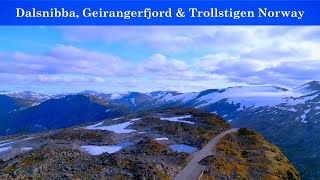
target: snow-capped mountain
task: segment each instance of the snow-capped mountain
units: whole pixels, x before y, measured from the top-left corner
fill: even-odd
[[[249,127],[259,132],[270,141],[280,147],[283,152],[288,156],[290,161],[297,167],[303,177],[307,177],[310,179],[320,179],[320,173],[318,167],[320,167],[320,135],[320,102],[320,83],[316,80],[295,88],[289,89],[273,86],[247,86],[233,87],[221,89],[210,89],[199,92],[195,92],[183,93],[175,91],[156,91],[148,93],[131,92],[123,94],[112,94],[93,91],[85,91],[75,94],[90,94],[114,105],[130,110],[138,111],[142,110],[155,109],[174,106],[193,107],[217,114],[225,119],[234,127]],[[53,112],[58,114],[64,112],[64,109],[55,106],[58,110]],[[54,96],[56,100],[67,95]],[[74,109],[75,117],[77,109]]]
[[[109,99],[109,101],[118,105],[121,106],[125,107],[129,109],[135,109],[140,105],[145,102],[149,101],[152,97],[151,96],[144,93],[134,92],[129,92],[129,93],[120,97],[115,98],[111,99]]]
[[[34,92],[30,91],[14,92],[3,91],[1,92],[0,93],[0,94],[18,98],[29,100],[41,102],[50,98],[50,95],[48,95],[41,93]]]
[[[109,93],[105,93],[96,91],[88,90],[84,90],[86,91],[82,91],[77,94],[90,94],[105,100],[107,101],[112,100],[118,99],[124,96],[126,94]]]
[[[153,106],[165,106],[173,104],[179,106],[190,106],[202,109],[207,109],[214,104],[223,101],[231,105],[237,106],[241,109],[250,108],[255,108],[267,106],[271,107],[279,105],[283,103],[288,104],[296,104],[303,103],[307,100],[316,96],[317,91],[303,90],[306,88],[297,88],[290,90],[283,88],[272,86],[244,86],[242,87],[235,87],[223,89],[214,89],[206,90],[201,92],[183,93],[173,93],[169,92],[156,96],[148,102]]]
[[[120,106],[126,107],[126,108],[130,109],[134,109],[142,103],[147,101],[151,99],[152,95],[150,94],[137,92],[119,93],[106,93],[94,91],[87,90],[79,93],[80,94],[88,94],[93,95],[102,99],[108,102],[111,102]]]

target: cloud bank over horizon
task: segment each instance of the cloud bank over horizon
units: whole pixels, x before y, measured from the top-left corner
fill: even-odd
[[[1,42],[9,41],[0,45],[0,80],[3,90],[39,90],[43,92],[66,92],[89,89],[108,92],[140,91],[144,92],[160,90],[198,91],[210,88],[219,88],[240,85],[275,85],[287,87],[294,87],[312,80],[320,80],[320,40],[320,27],[314,27],[162,27],[68,27],[2,27]],[[21,33],[25,31],[29,34],[27,36]]]

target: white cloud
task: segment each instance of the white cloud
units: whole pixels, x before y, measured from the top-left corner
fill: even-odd
[[[73,84],[83,87],[98,83],[102,87],[118,90],[138,90],[143,91],[165,89],[173,89],[187,91],[191,91],[242,84],[276,84],[290,86],[302,83],[309,80],[319,80],[320,78],[317,74],[320,70],[320,41],[320,28],[316,27],[178,27],[124,27],[63,27],[64,38],[72,43],[102,41],[108,46],[115,44],[129,46],[130,50],[124,49],[119,53],[135,53],[133,49],[137,47],[147,47],[158,53],[148,56],[149,52],[136,52],[146,56],[138,61],[132,61],[128,59],[122,59],[117,56],[118,51],[108,53],[89,50],[72,46],[60,44],[42,54],[34,54],[19,52],[10,53],[0,52],[0,82],[4,83],[39,84]]]
[[[102,75],[106,76],[115,75],[121,76],[122,75],[127,75],[127,71],[124,70],[128,68],[128,64],[124,61],[117,57],[110,54],[103,53],[77,48],[72,46],[58,45],[43,55],[33,54],[28,54],[19,52],[13,53],[0,53],[0,71],[4,73],[23,74],[67,74],[71,74],[78,73],[76,74],[95,75]]]
[[[68,40],[77,42],[81,41],[102,40],[107,44],[111,44],[115,42],[119,42],[126,43],[133,46],[138,45],[153,47],[157,50],[167,52],[179,52],[187,50],[200,50],[203,48],[215,48],[219,49],[237,47],[241,47],[241,44],[248,42],[246,38],[250,38],[251,33],[247,33],[249,29],[243,28],[217,27],[194,27],[190,26],[178,27],[171,26],[171,27],[158,26],[154,27],[153,26],[145,27],[133,27],[135,26],[127,27],[111,26],[107,28],[103,27],[64,27],[64,37]]]
[[[177,60],[173,59],[171,60],[167,59],[167,57],[161,54],[155,54],[145,60],[143,64],[143,68],[147,71],[154,72],[152,73],[163,72],[173,72],[177,73],[187,71],[189,68],[186,62],[184,61]]]

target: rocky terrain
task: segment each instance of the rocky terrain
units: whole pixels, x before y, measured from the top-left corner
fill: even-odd
[[[105,119],[91,124],[87,123],[79,126],[33,134],[5,136],[0,138],[0,179],[173,179],[178,172],[186,166],[195,151],[199,150],[217,135],[231,128],[221,117],[211,113],[191,108],[185,108],[174,107],[165,109],[145,111],[130,114],[122,117]],[[282,154],[279,149],[267,142],[259,135],[249,130],[241,130],[237,133],[227,137],[213,150],[219,155],[218,160],[210,156],[202,161],[208,168],[203,178],[225,177],[230,180],[232,176],[223,174],[227,169],[215,174],[217,169],[216,164],[236,161],[244,165],[231,168],[231,174],[241,174],[241,177],[249,179],[253,177],[270,177],[275,174],[278,178],[299,179],[299,175]],[[267,167],[273,167],[273,171],[266,171]],[[266,166],[262,171],[255,167]],[[257,160],[263,160],[260,166]]]
[[[217,145],[213,150],[215,154],[202,160],[201,164],[206,166],[206,170],[201,179],[300,179],[299,174],[294,167],[290,164],[288,159],[284,156],[278,148],[268,142],[260,135],[250,129],[242,128],[244,129],[239,129],[237,133],[226,135]]]

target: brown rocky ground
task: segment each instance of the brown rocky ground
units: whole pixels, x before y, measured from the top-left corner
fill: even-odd
[[[152,141],[143,141],[133,146],[113,154],[109,154],[105,153],[98,156],[94,156],[86,154],[76,149],[69,149],[58,146],[47,145],[28,153],[21,154],[12,160],[1,163],[1,168],[0,175],[1,179],[169,179],[172,177],[187,163],[189,154],[185,153],[177,153],[155,141],[151,140]]]
[[[201,164],[207,166],[207,170],[202,177],[202,179],[228,179],[232,180],[237,179],[248,179],[275,180],[279,179],[294,180],[301,179],[296,169],[292,166],[288,160],[277,147],[268,142],[260,135],[250,129],[242,128],[236,133],[230,134],[224,137],[213,150],[215,151],[215,155],[210,156],[202,160]]]
[[[10,151],[0,153],[0,167],[0,179],[162,179],[173,179],[178,172],[190,161],[192,154],[174,151],[169,146],[175,144],[185,144],[200,149],[210,140],[218,134],[231,128],[222,118],[214,114],[190,108],[186,109],[175,107],[165,109],[135,113],[117,120],[108,119],[102,122],[100,126],[107,126],[131,122],[127,129],[134,129],[132,133],[117,133],[105,130],[92,130],[84,129],[84,125],[59,130],[27,135],[33,139],[17,141],[19,137],[13,136],[1,139],[12,142]],[[226,136],[216,149],[217,155],[204,159],[202,163],[208,165],[208,172],[202,177],[216,179],[223,178],[227,179],[238,178],[253,178],[262,177],[271,178],[276,177],[299,178],[298,174],[281,153],[279,149],[267,142],[259,135],[249,130],[243,130],[238,133]],[[107,146],[114,145],[123,142],[128,142],[132,144],[114,153],[105,153],[98,155],[92,155],[80,148],[84,145]],[[195,123],[193,124],[161,120],[160,116],[165,118],[190,115],[186,120]],[[32,146],[30,151],[20,151],[21,147]],[[167,137],[169,140],[159,141],[154,139]],[[266,168],[268,163],[272,163],[272,168]],[[142,118],[133,122],[133,118]]]

